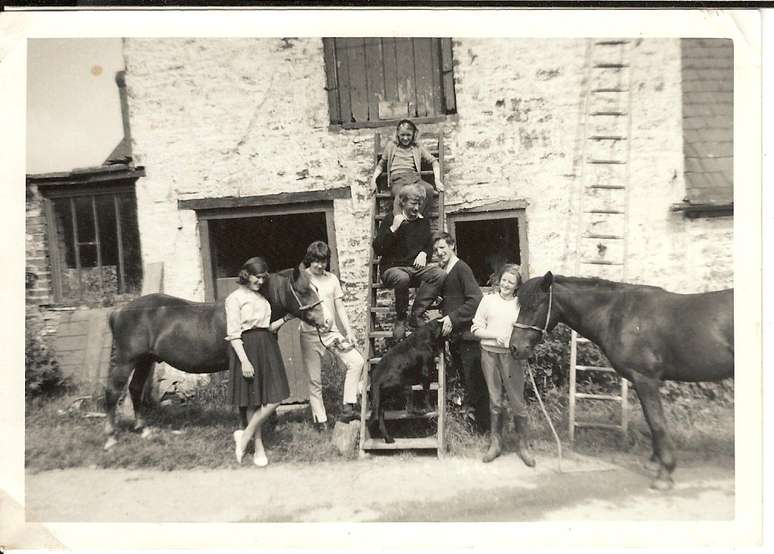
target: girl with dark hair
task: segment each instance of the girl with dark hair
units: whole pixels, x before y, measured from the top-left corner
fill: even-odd
[[[238,406],[243,420],[248,422],[245,429],[233,432],[237,462],[241,463],[245,450],[251,439],[255,439],[254,464],[260,467],[266,466],[268,461],[262,441],[262,424],[274,413],[280,402],[289,396],[289,386],[283,361],[275,333],[288,320],[287,316],[271,323],[271,308],[269,302],[259,291],[268,277],[269,271],[268,264],[261,257],[254,257],[247,260],[241,268],[237,281],[239,285],[225,300],[227,331],[226,339],[229,343],[230,392],[231,404]]]
[[[403,187],[412,184],[418,184],[424,187],[426,193],[424,202],[421,208],[423,215],[427,217],[432,202],[434,186],[421,178],[421,164],[423,160],[432,165],[436,190],[443,192],[444,188],[440,174],[440,164],[432,154],[423,146],[417,142],[418,130],[415,124],[407,118],[397,123],[395,139],[386,144],[382,155],[376,165],[372,178],[372,185],[375,191],[377,187],[377,179],[386,169],[388,186],[394,199],[393,210],[394,215],[398,215],[400,211],[398,194]]]
[[[499,278],[497,290],[483,297],[474,316],[471,327],[472,334],[481,340],[481,365],[490,398],[490,445],[483,458],[483,462],[490,462],[500,455],[502,448],[503,417],[506,405],[503,395],[507,395],[514,421],[514,426],[517,437],[517,454],[528,467],[535,467],[535,460],[529,449],[528,438],[528,418],[524,396],[524,374],[523,361],[513,357],[509,350],[510,335],[519,312],[519,305],[516,293],[522,282],[520,266],[514,264],[505,264],[498,273]]]

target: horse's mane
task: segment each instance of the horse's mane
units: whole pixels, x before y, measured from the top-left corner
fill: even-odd
[[[596,277],[581,277],[554,275],[554,281],[560,284],[569,284],[591,288],[601,288],[617,290],[629,290],[633,288],[641,289],[646,288],[652,289],[665,290],[661,287],[649,285],[619,282],[613,281]]]

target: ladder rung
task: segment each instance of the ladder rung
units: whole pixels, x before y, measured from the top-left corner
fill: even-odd
[[[373,365],[374,364],[378,363],[381,359],[381,356],[376,356],[378,357],[373,357],[369,358],[368,362]]]
[[[598,400],[615,401],[620,402],[624,399],[618,395],[590,394],[592,393],[575,393],[576,399],[585,399]]]
[[[438,416],[438,412],[434,410],[429,412],[421,413],[411,413],[406,410],[385,410],[384,415],[384,420],[397,420],[420,419],[431,419]],[[366,415],[367,419],[371,417],[371,410],[369,409]]]
[[[432,391],[437,391],[439,387],[438,383],[436,382],[432,382],[429,386],[429,390]],[[411,386],[411,390],[414,391],[422,391],[423,389],[422,385],[418,384],[416,384]],[[369,382],[369,384],[367,388],[370,392],[371,387]]]
[[[584,337],[578,336],[576,336],[576,339],[575,339],[577,343],[590,343],[592,342],[588,339]]]
[[[611,266],[613,265],[618,266],[622,266],[623,264],[624,263],[617,262],[613,262],[602,260],[583,260],[580,262],[584,264],[595,265],[606,265]]]
[[[583,422],[575,422],[575,427],[595,427],[623,431],[623,426],[616,424],[605,423]]]
[[[368,334],[370,338],[392,338],[393,334],[392,331],[372,331]]]
[[[595,239],[610,239],[621,240],[625,237],[617,235],[595,234],[589,234],[591,235],[586,235],[582,238]]]
[[[576,371],[595,371],[602,372],[615,373],[615,370],[613,368],[601,366],[596,366],[576,365]]]
[[[394,312],[394,308],[389,306],[372,306],[369,310],[373,313],[390,313]]]
[[[415,438],[396,438],[393,443],[389,444],[385,442],[382,438],[371,438],[364,441],[362,448],[365,450],[394,450],[417,449],[437,449],[439,445],[439,441],[435,437]]]

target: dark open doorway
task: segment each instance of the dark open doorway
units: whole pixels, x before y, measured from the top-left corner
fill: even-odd
[[[449,227],[456,240],[458,256],[470,266],[479,285],[483,287],[491,285],[491,277],[506,263],[515,263],[521,265],[524,278],[528,275],[526,265],[526,228],[523,212],[519,210],[502,212],[468,213],[449,216]]]

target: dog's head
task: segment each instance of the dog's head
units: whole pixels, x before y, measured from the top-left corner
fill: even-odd
[[[429,322],[418,331],[417,333],[421,332],[427,336],[423,338],[429,341],[435,345],[441,344],[443,337],[442,332],[442,324],[440,323],[440,319],[434,319]]]

